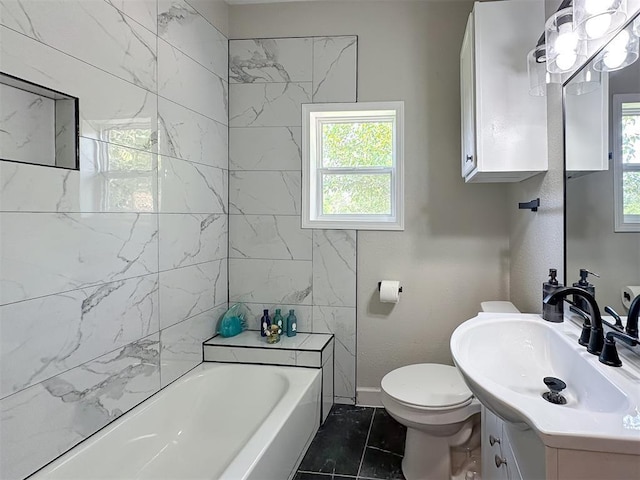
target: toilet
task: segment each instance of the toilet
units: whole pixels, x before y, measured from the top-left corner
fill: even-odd
[[[389,372],[381,381],[381,398],[383,406],[392,417],[407,427],[404,457],[402,463],[402,470],[406,480],[451,480],[451,471],[450,448],[467,444],[479,422],[480,404],[473,396],[455,367],[446,365],[424,363],[405,366]]]
[[[402,470],[406,480],[448,480],[452,479],[451,464],[451,448],[464,446],[470,449],[479,447],[479,436],[478,436],[480,404],[468,388],[456,367],[438,364],[425,363],[405,366],[389,372],[381,381],[381,401],[388,413],[396,420],[407,427],[404,457],[402,463]],[[490,301],[481,303],[482,312],[503,313],[519,313],[518,309],[509,301]]]

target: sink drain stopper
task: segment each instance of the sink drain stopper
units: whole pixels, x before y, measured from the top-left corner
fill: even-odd
[[[545,377],[543,380],[545,384],[549,389],[549,391],[542,394],[543,398],[552,404],[563,405],[567,403],[566,399],[560,392],[566,388],[566,383],[558,378],[552,377]]]

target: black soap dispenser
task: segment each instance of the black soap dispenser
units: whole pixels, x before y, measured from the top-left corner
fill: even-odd
[[[559,301],[556,305],[546,304],[543,301],[543,311],[542,316],[544,320],[551,322],[558,323],[563,322],[563,302]],[[562,288],[564,286],[557,281],[557,269],[549,269],[549,274],[550,278],[547,282],[543,283],[543,299],[549,295]]]
[[[573,287],[577,287],[582,289],[588,292],[595,298],[595,286],[587,280],[589,274],[599,277],[598,275],[583,268],[584,269],[580,269],[580,278],[578,282],[573,283]],[[577,308],[581,309],[583,312],[590,313],[589,304],[582,296],[573,295],[573,302]]]

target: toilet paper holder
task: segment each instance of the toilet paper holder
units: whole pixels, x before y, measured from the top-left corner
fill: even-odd
[[[382,282],[380,280],[378,283],[378,291],[380,291]],[[398,290],[398,293],[402,293],[403,292],[403,288],[401,285]]]

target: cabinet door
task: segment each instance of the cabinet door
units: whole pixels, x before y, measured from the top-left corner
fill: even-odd
[[[482,480],[522,480],[513,451],[510,445],[508,434],[504,427],[504,422],[490,411],[482,406],[482,442],[481,446],[482,454]]]
[[[461,169],[462,177],[466,177],[476,166],[477,159],[476,150],[475,127],[475,83],[474,60],[474,17],[472,12],[468,20],[460,55],[461,85],[461,127],[462,131],[461,160]]]
[[[495,464],[495,456],[502,458],[501,444],[502,442],[502,421],[490,411],[482,406],[481,430],[482,430],[481,448],[482,466],[482,480],[501,480],[506,479],[506,468],[498,468]]]

